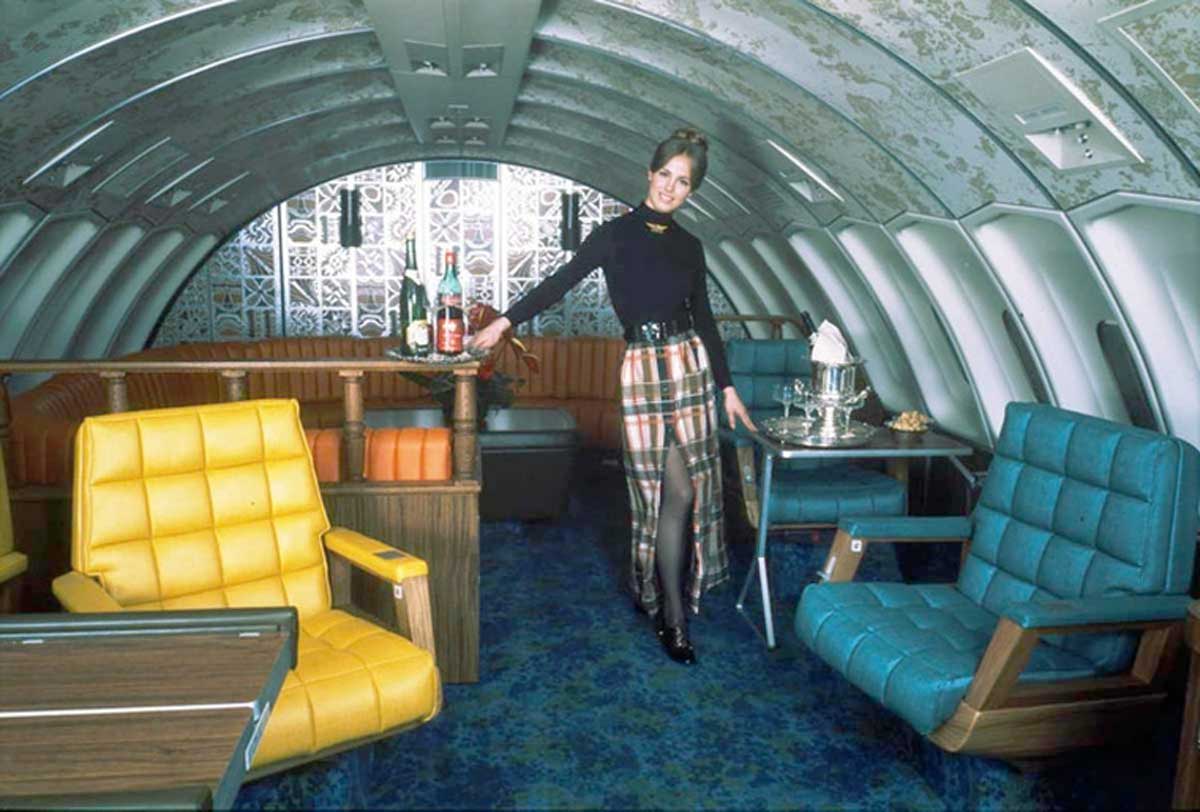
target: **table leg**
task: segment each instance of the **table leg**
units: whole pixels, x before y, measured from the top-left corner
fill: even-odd
[[[738,611],[744,613],[745,599],[754,576],[758,574],[764,620],[765,638],[768,649],[776,648],[766,557],[766,549],[773,465],[774,457],[769,454],[764,454],[760,493],[760,512],[754,562],[748,572],[736,604]]]
[[[1193,809],[1200,808],[1200,675],[1200,654],[1190,652],[1189,676],[1181,732],[1172,805],[1172,809]]]

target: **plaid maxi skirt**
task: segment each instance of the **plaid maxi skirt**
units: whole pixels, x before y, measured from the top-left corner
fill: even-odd
[[[663,479],[670,444],[678,445],[686,462],[694,492],[692,516],[693,535],[691,565],[685,588],[691,611],[698,613],[701,594],[730,577],[724,536],[722,490],[715,392],[707,353],[699,336],[691,330],[660,342],[634,341],[628,344],[621,369],[624,464],[632,516],[631,589],[636,601],[651,615],[658,613],[660,599],[655,566],[656,541]]]

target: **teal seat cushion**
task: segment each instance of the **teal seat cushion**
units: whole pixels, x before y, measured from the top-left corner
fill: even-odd
[[[773,471],[769,517],[770,523],[836,524],[843,516],[902,516],[906,510],[906,488],[904,484],[882,472],[842,463],[804,469],[777,468]]]
[[[965,695],[997,623],[997,617],[948,584],[856,583],[812,584],[804,590],[795,619],[795,631],[811,650],[863,691],[926,735],[944,724]],[[1097,667],[1090,660],[1069,650],[1039,642],[1018,682],[1041,682],[1097,675]]]

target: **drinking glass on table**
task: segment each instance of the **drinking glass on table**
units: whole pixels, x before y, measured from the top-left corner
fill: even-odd
[[[789,382],[775,384],[772,389],[772,395],[773,399],[782,404],[785,420],[788,419],[791,405],[796,399],[796,392],[793,384]]]
[[[816,394],[808,380],[801,378],[797,378],[793,384],[797,393],[797,400],[803,411],[806,419],[810,422],[814,419],[813,414],[817,407],[816,398]]]

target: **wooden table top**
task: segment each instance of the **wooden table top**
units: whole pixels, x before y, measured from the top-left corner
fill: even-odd
[[[13,639],[0,639],[0,796],[77,796],[87,798],[108,792],[133,793],[201,786],[210,788],[217,807],[231,803],[245,771],[243,754],[264,697],[265,686],[275,685],[264,698],[272,702],[289,664],[284,652],[290,635],[284,631],[264,631],[247,634],[203,631],[195,633]]]

